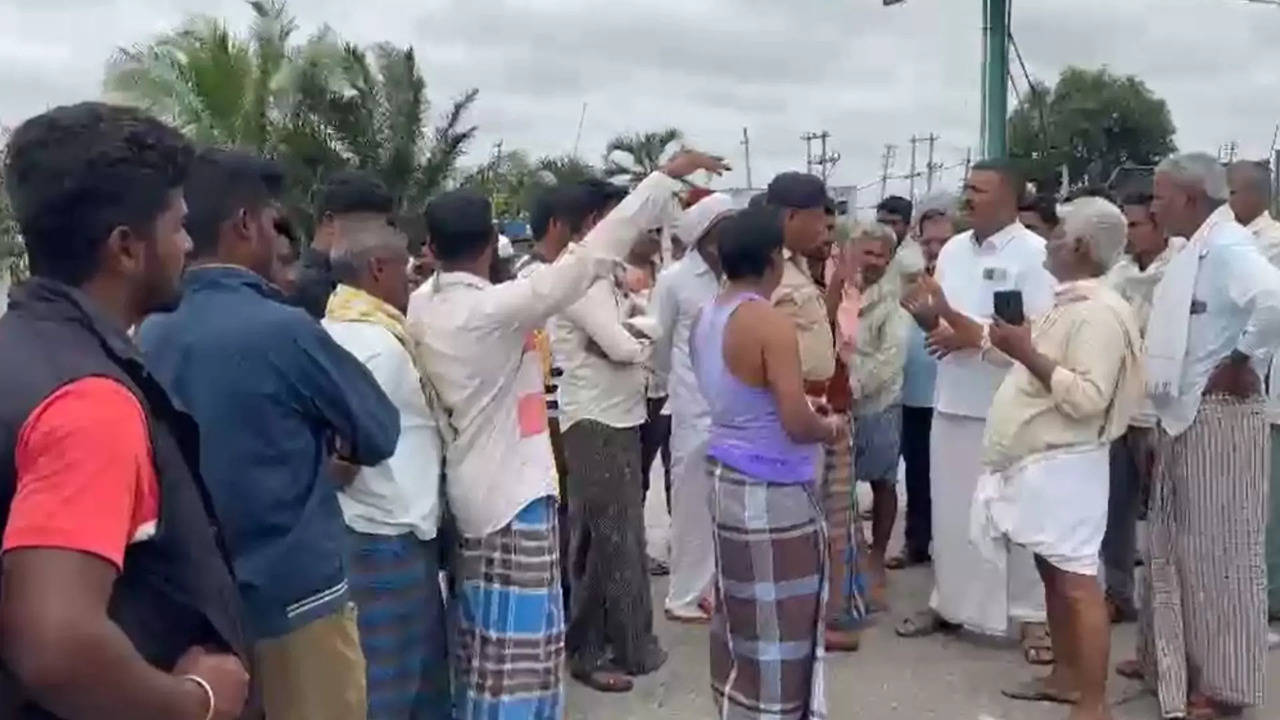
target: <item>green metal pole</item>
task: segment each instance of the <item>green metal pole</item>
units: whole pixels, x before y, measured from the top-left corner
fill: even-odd
[[[984,12],[983,117],[983,156],[987,158],[1005,157],[1007,151],[1006,140],[1008,109],[1008,83],[1009,71],[1008,48],[1010,0],[984,0]]]

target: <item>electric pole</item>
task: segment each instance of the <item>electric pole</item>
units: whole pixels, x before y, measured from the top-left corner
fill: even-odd
[[[741,142],[744,148],[746,179],[747,189],[753,189],[750,152],[750,144],[748,128],[743,126],[742,132],[743,138]]]
[[[882,156],[882,172],[880,186],[880,200],[884,199],[887,193],[887,184],[890,170],[896,156],[896,146],[892,144],[886,144],[884,152]]]
[[[962,184],[967,182],[968,176],[969,176],[972,163],[972,149],[971,147],[966,150],[966,158],[964,164],[964,176],[962,179]]]
[[[926,194],[932,194],[935,171],[939,169],[934,160],[936,142],[939,138],[939,136],[931,132],[927,138],[928,144],[927,176],[926,185]]]
[[[909,178],[909,198],[914,204],[916,197],[916,180],[918,175],[917,164],[917,145],[925,140],[913,134],[910,140],[911,148]]]
[[[806,132],[800,138],[806,142],[806,171],[813,175],[815,165],[819,170],[817,174],[826,182],[831,170],[841,158],[840,153],[829,153],[827,149],[827,142],[831,135],[828,131],[823,130],[819,132]],[[812,142],[817,139],[820,143],[819,155],[815,157],[812,151]]]

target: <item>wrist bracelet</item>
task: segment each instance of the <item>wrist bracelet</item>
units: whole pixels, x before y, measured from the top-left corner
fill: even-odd
[[[208,703],[208,710],[204,720],[213,720],[216,703],[216,699],[212,688],[206,680],[196,675],[189,674],[182,676],[182,679],[195,683],[203,689],[207,697]]]

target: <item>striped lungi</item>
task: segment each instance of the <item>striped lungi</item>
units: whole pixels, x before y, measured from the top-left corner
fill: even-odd
[[[565,623],[560,583],[555,499],[549,496],[531,502],[506,527],[480,538],[461,537],[452,615],[455,633],[454,717],[460,720],[518,719],[523,720],[559,720],[563,714],[564,694],[562,671],[565,655],[564,631]]]
[[[1160,433],[1148,517],[1148,577],[1140,586],[1141,613],[1138,653],[1146,677],[1154,684],[1164,717],[1180,717],[1185,711],[1189,692],[1200,692],[1231,706],[1257,706],[1263,702],[1267,634],[1264,547],[1270,460],[1267,442],[1267,426],[1261,402],[1212,397],[1203,399],[1198,415],[1190,428],[1176,438]]]
[[[1269,584],[1268,599],[1270,616],[1280,619],[1280,425],[1272,424],[1270,428],[1270,448],[1271,456],[1270,479],[1270,515],[1266,537],[1267,549],[1266,554]],[[1280,382],[1280,378],[1275,378],[1272,382]]]
[[[854,476],[854,453],[851,439],[846,437],[824,446],[824,466],[819,485],[828,535],[828,553],[830,560],[829,596],[826,605],[826,623],[831,629],[850,630],[860,627],[869,613],[866,602],[867,586],[863,568],[860,564],[863,559],[857,531],[857,504]]]
[[[710,661],[713,692],[721,720],[806,720],[827,718],[824,682],[823,610],[826,599],[826,540],[822,512],[811,486],[770,484],[752,478],[709,458],[708,469],[714,485],[712,509],[715,532],[716,570],[716,603],[710,630]]]
[[[449,669],[445,617],[439,577],[440,552],[437,540],[422,541],[410,533],[391,536],[361,533],[347,530],[350,590],[356,604],[360,644],[366,660],[368,720],[448,720],[450,716]]]

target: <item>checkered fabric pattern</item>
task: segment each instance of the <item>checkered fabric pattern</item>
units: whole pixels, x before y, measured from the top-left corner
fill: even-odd
[[[713,459],[708,462],[714,485],[712,509],[715,529],[716,575],[716,606],[711,625],[710,659],[713,692],[721,720],[825,720],[827,716],[824,682],[823,612],[827,593],[827,541],[822,510],[811,486],[768,484],[745,475]]]

